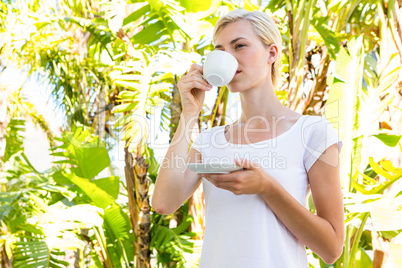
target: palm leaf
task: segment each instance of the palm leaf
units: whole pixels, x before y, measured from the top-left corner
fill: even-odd
[[[113,232],[115,238],[119,240],[121,240],[129,238],[131,229],[129,218],[117,204],[115,204],[105,210],[105,219]]]
[[[113,261],[123,263],[125,263],[125,266],[129,267],[131,262],[134,260],[135,250],[133,241],[135,241],[135,239],[130,221],[126,213],[116,204],[112,205],[112,206],[105,210],[105,214],[104,216],[105,220],[106,234],[106,239],[109,245],[114,245],[108,249],[115,251],[119,257]]]
[[[72,169],[76,174],[77,176],[90,179],[94,178],[97,174],[105,168],[110,165],[110,159],[107,150],[104,145],[100,142],[99,137],[91,135],[90,131],[82,128],[77,128],[74,133],[67,132],[63,133],[63,144],[60,146],[52,148],[52,155],[57,156],[63,156],[67,158],[61,161],[65,163],[72,163],[75,165]]]
[[[340,138],[343,142],[343,148],[341,152],[341,175],[342,183],[346,188],[350,183],[351,177],[354,173],[355,167],[359,168],[360,163],[356,158],[360,153],[361,147],[358,145],[359,139],[355,139],[356,133],[358,126],[358,97],[361,90],[361,86],[363,70],[362,37],[357,38],[352,38],[348,44],[349,52],[341,47],[336,61],[336,65],[335,69],[337,77],[330,75],[327,81],[330,88],[329,95],[325,108],[325,116],[331,123],[337,123],[333,125],[336,129],[343,130],[339,134]]]
[[[320,35],[332,59],[336,59],[336,55],[340,48],[336,34],[328,25],[329,25],[329,17],[314,17],[312,21],[312,25],[317,31]]]
[[[147,114],[153,113],[154,106],[159,106],[166,107],[169,98],[164,95],[171,89],[174,82],[174,74],[182,74],[190,64],[201,57],[194,53],[189,53],[161,50],[155,55],[149,55],[145,53],[138,53],[138,59],[125,61],[123,66],[115,66],[114,70],[111,76],[114,84],[125,88],[119,92],[118,100],[122,103],[113,108],[112,112],[118,114],[118,119],[116,123],[116,127],[123,126],[123,140],[127,140],[127,142],[132,148],[136,148],[138,143],[145,140],[148,134],[147,125]],[[133,66],[132,68],[127,66]]]
[[[13,250],[14,258],[14,267],[18,268],[43,267],[47,267],[58,268],[67,267],[69,263],[60,259],[60,256],[64,256],[66,253],[54,250],[49,250],[48,246],[44,240],[40,238],[27,236],[22,236],[18,238],[22,241],[20,242],[14,243],[14,252]]]
[[[162,44],[170,41],[174,42],[179,40],[174,40],[174,32],[178,31],[184,40],[192,35],[191,30],[185,22],[185,16],[181,13],[184,9],[183,7],[179,6],[177,2],[169,0],[150,0],[142,3],[146,4],[125,18],[122,24],[125,25],[133,21],[142,20],[139,25],[134,27],[142,26],[143,28],[140,32],[134,35],[131,39],[133,44],[151,45],[157,47]]]
[[[119,192],[120,182],[120,178],[117,176],[110,176],[112,177],[108,177],[94,180],[92,182],[96,184],[98,187],[106,192],[115,199],[118,197],[120,190]]]
[[[166,226],[154,224],[151,229],[151,236],[152,238],[150,243],[151,247],[155,249],[158,253],[158,262],[166,264],[172,261],[177,262],[177,267],[185,267],[186,259],[184,256],[184,252],[193,253],[197,250],[195,246],[195,241],[191,240],[191,238],[197,235],[191,232],[186,232],[193,219],[190,215],[186,215],[181,224],[177,227],[173,229]]]
[[[23,145],[23,141],[24,137],[22,135],[24,131],[25,133],[25,120],[22,119],[12,118],[8,124],[7,126],[6,135],[6,146],[5,150],[4,155],[1,159],[5,163],[11,156],[12,155],[24,149]]]
[[[66,173],[64,172],[63,174],[65,178],[66,178],[76,185],[93,201],[95,205],[103,209],[105,209],[110,205],[114,203],[115,199],[107,192],[98,187],[96,184],[88,179],[79,177],[74,173]]]

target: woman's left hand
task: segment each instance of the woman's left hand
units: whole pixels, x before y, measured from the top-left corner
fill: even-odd
[[[233,172],[226,174],[214,174],[210,173],[206,174],[200,174],[200,175],[219,188],[227,190],[237,195],[248,194],[261,194],[267,186],[267,182],[269,181],[269,176],[267,172],[257,164],[247,159],[240,159],[242,160],[235,159],[235,163],[239,166],[243,167],[243,170]]]

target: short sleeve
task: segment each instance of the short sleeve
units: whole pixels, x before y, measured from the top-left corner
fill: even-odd
[[[305,120],[307,121],[304,126],[303,138],[304,152],[304,165],[307,172],[326,149],[332,145],[337,143],[338,150],[340,153],[342,146],[342,142],[339,137],[337,130],[333,126],[326,118],[319,116],[312,116],[312,120]]]

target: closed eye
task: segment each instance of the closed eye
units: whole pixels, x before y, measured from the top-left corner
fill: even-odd
[[[245,46],[244,44],[238,44],[234,47],[237,49],[241,48]]]

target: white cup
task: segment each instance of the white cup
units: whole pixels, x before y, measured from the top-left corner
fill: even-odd
[[[235,57],[229,53],[224,51],[219,50],[215,50],[207,54],[206,59],[203,66],[203,76],[206,81],[210,84],[214,86],[221,87],[229,83],[233,78],[236,73],[238,67],[238,63]]]

